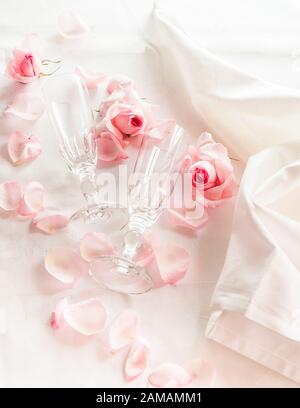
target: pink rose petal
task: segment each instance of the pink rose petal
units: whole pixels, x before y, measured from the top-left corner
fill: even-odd
[[[154,258],[155,258],[153,248],[151,244],[145,240],[143,245],[142,246],[138,251],[137,255],[135,258],[136,263],[141,267],[145,267],[149,266]]]
[[[51,317],[51,325],[54,329],[61,327],[63,321],[65,321],[71,328],[80,333],[87,336],[97,334],[104,328],[107,317],[106,311],[99,298],[92,298],[80,302],[71,304],[65,299],[59,302]]]
[[[12,181],[8,181],[1,184],[0,185],[0,208],[1,208],[6,211],[11,211],[15,210],[19,207],[22,196],[22,192],[21,188],[17,182]]]
[[[205,191],[205,205],[208,207],[217,207],[223,203],[223,201],[236,195],[238,191],[238,185],[233,174],[228,176],[226,180],[220,185],[212,188]]]
[[[60,230],[64,228],[68,225],[69,219],[65,216],[58,214],[54,214],[46,212],[47,213],[44,213],[40,214],[34,218],[32,222],[35,227],[40,230],[48,234],[52,234],[59,230]]]
[[[149,348],[142,340],[137,340],[131,347],[126,360],[124,370],[127,381],[133,380],[143,373],[148,363],[150,352]]]
[[[54,311],[55,312],[52,312],[50,320],[50,323],[53,329],[57,329],[60,328],[63,322],[64,318],[63,316],[64,310],[68,305],[67,299],[65,298],[58,302]]]
[[[113,77],[112,77],[109,82],[107,86],[107,92],[110,94],[117,91],[123,91],[130,90],[135,87],[134,86],[132,80],[126,76],[122,75],[117,75]]]
[[[97,87],[98,85],[99,84],[104,82],[107,78],[106,74],[100,73],[88,72],[78,65],[75,69],[75,73],[84,81],[88,89],[92,89]]]
[[[61,35],[65,38],[70,39],[76,39],[81,37],[85,34],[90,30],[89,28],[79,15],[73,11],[66,11],[59,15],[58,20],[58,30]]]
[[[127,159],[128,157],[119,140],[116,136],[109,132],[103,132],[100,137],[96,139],[98,148],[98,159],[104,161],[108,162],[113,161],[120,159]]]
[[[18,93],[14,99],[11,105],[9,105],[5,111],[6,114],[10,114],[15,116],[21,119],[29,121],[34,121],[38,119],[43,113],[45,109],[44,102],[40,96],[27,93]]]
[[[13,163],[17,165],[22,164],[26,162],[34,159],[40,155],[42,151],[42,148],[39,140],[34,136],[28,136],[20,132],[16,132],[11,134],[8,141],[8,153]]]
[[[153,120],[149,125],[146,130],[146,133],[148,136],[157,140],[161,140],[170,135],[175,125],[175,121],[172,119],[163,119],[159,120]]]
[[[80,256],[74,249],[66,246],[59,247],[54,247],[48,250],[44,263],[45,267],[49,274],[63,283],[72,285],[76,283],[79,278],[83,275],[88,273],[88,265]]]
[[[215,367],[210,364],[209,362],[200,358],[191,361],[186,364],[186,369],[189,373],[193,381],[193,383],[197,383],[197,386],[202,387],[210,387],[214,384],[216,377],[216,371]]]
[[[116,252],[114,247],[108,240],[105,234],[98,232],[90,232],[85,235],[81,241],[80,246],[80,251],[82,258],[89,262],[98,257],[102,255],[112,255]]]
[[[191,382],[191,378],[189,374],[185,369],[178,365],[169,363],[163,363],[157,368],[151,372],[148,378],[148,381],[152,386],[160,388],[168,388],[183,387],[187,385]]]
[[[106,311],[100,300],[96,298],[92,298],[78,303],[68,304],[68,308],[65,308],[63,316],[68,325],[80,333],[86,335],[92,335],[100,332],[104,328],[106,320]]]
[[[188,252],[182,247],[176,244],[171,242],[167,242],[160,245],[155,245],[154,248],[156,260],[162,280],[166,283],[170,284],[174,284],[178,281],[184,278],[186,274],[190,264],[190,256]]]
[[[109,349],[112,352],[118,351],[133,342],[136,337],[138,324],[139,319],[137,314],[134,310],[130,309],[126,309],[119,314],[112,323],[107,332],[106,337],[104,340],[105,344]]]
[[[201,229],[206,224],[208,220],[208,216],[206,211],[202,208],[196,208],[191,210],[183,209],[168,209],[168,216],[170,224],[174,227],[189,231],[197,231]]]
[[[31,182],[26,185],[24,192],[18,211],[19,214],[25,216],[31,216],[36,214],[44,209],[44,188],[41,183],[35,182]]]

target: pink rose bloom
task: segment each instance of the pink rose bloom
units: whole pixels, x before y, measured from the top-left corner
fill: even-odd
[[[102,102],[99,108],[99,116],[103,118],[107,114],[109,109],[114,105],[115,106],[113,116],[110,112],[111,118],[116,115],[115,114],[117,104],[124,108],[128,107],[133,109],[134,113],[138,110],[140,111],[136,113],[140,116],[141,114],[149,122],[154,116],[154,112],[158,109],[158,105],[153,105],[144,100],[137,92],[133,83],[129,78],[122,76],[117,77],[113,77],[108,81],[107,90],[107,96]]]
[[[192,184],[195,190],[204,196],[204,205],[207,207],[214,207],[220,204],[222,200],[229,198],[236,194],[237,190],[237,184],[234,177],[233,168],[226,149],[223,145],[214,141],[209,133],[204,132],[200,136],[196,146],[189,146],[187,155],[185,159],[185,171],[191,173],[192,177]]]
[[[41,72],[41,61],[39,58],[29,51],[20,49],[14,49],[13,54],[13,59],[8,63],[7,70],[9,76],[13,79],[22,83],[29,83],[38,78]]]
[[[130,136],[134,136],[142,132],[145,127],[145,123],[146,121],[142,110],[136,106],[117,104],[110,114],[110,118],[112,125],[117,129],[124,135]]]
[[[146,124],[146,120],[142,110],[138,107],[133,105],[128,105],[116,102],[107,109],[107,110],[104,116],[96,127],[96,139],[98,151],[98,157],[100,161],[114,161],[127,158],[128,157],[124,149],[135,136],[139,135],[144,131]]]
[[[112,161],[128,158],[124,148],[130,143],[138,144],[138,137],[151,137],[160,140],[167,136],[171,131],[174,126],[174,121],[169,119],[156,119],[154,114],[158,107],[147,102],[139,96],[132,81],[126,77],[121,76],[112,78],[108,81],[107,90],[107,97],[103,99],[99,108],[98,122],[96,126],[96,139],[98,147],[98,157],[100,161]]]

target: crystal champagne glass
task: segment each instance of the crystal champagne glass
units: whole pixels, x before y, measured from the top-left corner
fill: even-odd
[[[90,265],[90,274],[97,282],[103,284],[110,289],[118,292],[130,294],[140,294],[148,291],[154,286],[151,278],[144,268],[138,265],[135,258],[144,241],[144,233],[155,223],[166,206],[173,191],[176,180],[178,176],[185,150],[184,130],[178,126],[175,126],[170,136],[166,137],[158,144],[149,138],[144,137],[141,144],[132,175],[135,180],[129,188],[129,220],[123,242],[123,250],[120,256],[100,256]]]
[[[78,177],[80,184],[82,193],[86,201],[86,207],[77,211],[72,215],[71,219],[75,220],[79,218],[88,223],[95,223],[105,221],[109,218],[111,214],[106,203],[100,202],[96,180],[97,151],[94,136],[94,121],[93,112],[90,105],[89,95],[85,85],[79,77],[75,74],[61,74],[47,79],[44,84],[43,91],[46,100],[47,108],[52,124],[56,132],[58,140],[60,152],[70,171]]]

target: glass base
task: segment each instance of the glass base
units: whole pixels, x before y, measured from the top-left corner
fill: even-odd
[[[96,282],[104,285],[111,290],[121,293],[128,294],[141,294],[147,292],[153,288],[153,282],[150,276],[146,272],[144,268],[139,266],[133,261],[125,257],[119,256],[101,256],[92,263],[90,267],[90,274]]]

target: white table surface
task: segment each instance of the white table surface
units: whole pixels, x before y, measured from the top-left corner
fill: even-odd
[[[197,238],[184,236],[171,230],[162,219],[156,228],[164,238],[171,238],[181,243],[192,254],[192,265],[187,277],[176,287],[164,287],[139,297],[130,297],[114,294],[96,286],[87,278],[74,289],[67,289],[47,274],[43,266],[43,261],[47,248],[53,245],[73,243],[72,227],[51,237],[31,231],[27,222],[0,214],[0,386],[91,387],[145,386],[148,371],[163,362],[183,363],[193,358],[202,357],[214,364],[217,370],[216,386],[266,386],[275,387],[298,386],[291,381],[203,337],[209,313],[209,304],[212,292],[222,267],[230,233],[234,201],[230,201],[221,208],[210,211],[210,221]],[[38,32],[45,41],[47,56],[63,59],[63,71],[71,71],[76,64],[111,74],[122,73],[133,78],[141,94],[161,105],[163,116],[176,116],[171,90],[167,89],[161,76],[158,56],[144,44],[141,33],[153,5],[151,0],[69,1],[63,0],[41,1],[27,0],[23,2],[12,0],[0,3],[0,48],[11,47],[18,44],[28,31]],[[182,23],[183,27],[215,53],[245,70],[273,82],[293,87],[300,87],[300,73],[296,70],[292,54],[300,45],[300,7],[296,1],[253,1],[247,5],[237,1],[202,1],[162,1]],[[75,299],[93,295],[102,297],[111,319],[125,307],[132,306],[141,316],[141,332],[151,346],[151,358],[146,374],[128,384],[123,378],[123,364],[126,351],[122,351],[113,356],[104,353],[97,337],[87,338],[72,331],[53,331],[49,324],[49,316],[58,300],[67,295]],[[41,181],[47,190],[46,204],[56,206],[68,215],[82,203],[77,183],[67,171],[58,153],[53,133],[45,114],[29,131],[39,136],[43,146],[43,154],[31,164],[15,168],[10,164],[6,153],[7,131],[0,127],[0,183],[11,178],[24,183],[33,180]],[[56,18],[61,11],[71,8],[80,11],[92,30],[91,35],[81,42],[64,41],[57,35]],[[202,130],[185,114],[179,119],[193,137]],[[11,99],[5,79],[1,79],[0,106],[2,110]]]

